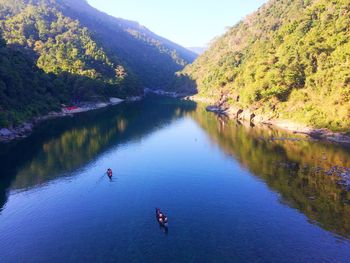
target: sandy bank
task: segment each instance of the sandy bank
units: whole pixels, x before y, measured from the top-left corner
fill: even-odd
[[[13,140],[25,138],[29,136],[33,131],[34,127],[46,120],[52,119],[69,116],[80,113],[99,109],[110,106],[119,104],[125,101],[131,102],[138,101],[142,99],[142,97],[130,97],[125,100],[117,98],[110,98],[110,100],[106,102],[83,102],[70,106],[63,106],[60,112],[51,112],[46,115],[36,117],[29,121],[25,122],[21,124],[16,127],[10,128],[0,128],[0,142],[8,142]]]

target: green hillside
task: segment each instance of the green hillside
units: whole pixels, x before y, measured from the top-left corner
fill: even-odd
[[[42,112],[46,113],[49,109],[58,109],[60,100],[64,101],[66,91],[63,84],[56,78],[46,74],[35,65],[30,57],[23,54],[22,52],[7,48],[4,41],[0,39],[0,120],[0,127],[4,127]]]
[[[92,7],[84,0],[56,0],[56,3],[65,15],[78,20],[83,26],[88,28],[99,41],[108,54],[117,54],[120,59],[138,76],[144,87],[156,89],[162,89],[167,86],[173,77],[175,72],[182,69],[186,65],[194,61],[197,56],[194,52],[188,50],[166,39],[155,34],[146,28],[136,22],[110,16]]]
[[[268,115],[273,118],[286,119],[316,127],[323,127],[338,131],[349,131],[350,125],[350,0],[271,0],[256,12],[234,26],[223,36],[215,40],[209,49],[192,64],[177,74],[178,78],[174,83],[175,89],[194,88],[198,89],[198,96],[209,98],[245,109],[249,109],[259,114]]]
[[[0,0],[0,31],[2,42],[0,64],[0,127],[16,124],[33,116],[43,114],[50,110],[56,109],[62,103],[68,103],[73,101],[96,100],[102,100],[114,96],[122,98],[142,94],[145,87],[154,88],[162,88],[168,85],[175,72],[181,69],[188,63],[193,61],[195,57],[193,53],[169,41],[158,36],[135,22],[114,18],[102,13],[88,5],[85,0]]]

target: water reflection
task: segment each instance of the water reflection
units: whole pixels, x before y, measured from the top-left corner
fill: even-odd
[[[71,118],[56,120],[44,124],[28,139],[11,144],[1,145],[0,150],[0,162],[2,169],[0,191],[0,209],[5,205],[9,189],[23,190],[43,184],[60,177],[69,176],[72,172],[97,159],[100,155],[113,148],[134,140],[139,140],[176,119],[186,115],[194,119],[208,134],[215,144],[218,144],[225,153],[232,156],[281,196],[281,202],[300,211],[308,217],[310,221],[328,230],[345,237],[350,237],[350,193],[336,183],[338,178],[325,172],[334,166],[350,167],[350,151],[346,148],[326,143],[312,142],[304,138],[271,129],[264,129],[228,120],[213,114],[208,114],[202,106],[189,102],[175,102],[171,100],[157,100],[151,99],[139,103],[119,105],[115,108],[92,112]],[[100,180],[109,180],[105,173]]]
[[[282,202],[302,212],[313,222],[341,236],[350,237],[350,193],[336,183],[339,178],[326,172],[334,166],[350,167],[350,153],[349,149],[332,144],[320,142],[313,142],[303,137],[272,129],[253,127],[238,122],[230,121],[226,118],[206,113],[204,107],[198,106],[196,111],[189,113],[210,136],[213,141],[218,144],[228,154],[232,156],[255,175],[262,179],[270,188],[280,194]]]
[[[6,202],[8,189],[15,190],[26,189],[40,185],[62,176],[69,176],[71,172],[82,167],[110,149],[133,140],[139,140],[150,133],[166,125],[175,119],[183,116],[185,112],[195,111],[196,104],[192,102],[175,103],[171,100],[160,100],[156,98],[151,98],[137,103],[119,105],[115,107],[87,113],[71,118],[57,119],[44,124],[29,138],[25,140],[0,146],[0,163],[2,170],[0,192],[0,211]]]

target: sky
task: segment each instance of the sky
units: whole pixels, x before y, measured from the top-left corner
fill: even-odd
[[[185,47],[205,47],[211,40],[225,32],[228,26],[232,26],[246,16],[259,8],[267,0],[169,0],[88,0],[89,3],[96,8],[113,16],[130,20],[136,21],[149,29],[159,35],[175,42]]]

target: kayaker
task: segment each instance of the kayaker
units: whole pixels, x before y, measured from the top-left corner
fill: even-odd
[[[160,224],[164,226],[167,226],[168,220],[167,216],[162,212],[161,211],[159,208],[156,208],[156,213],[157,219]]]
[[[168,217],[165,215],[163,215],[163,219],[162,217],[164,224],[166,224],[168,223]]]
[[[107,173],[108,176],[111,177],[112,177],[112,172],[111,168],[108,168]]]

